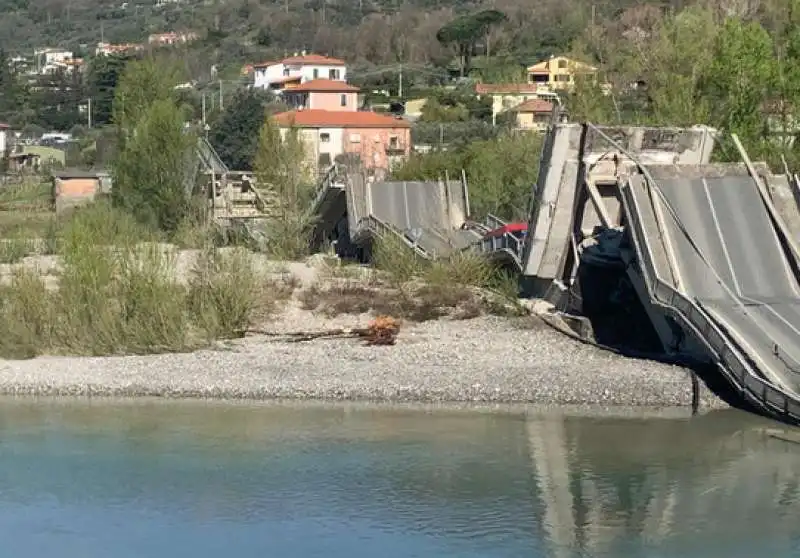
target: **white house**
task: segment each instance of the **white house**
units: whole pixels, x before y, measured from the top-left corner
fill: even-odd
[[[304,52],[278,61],[265,62],[253,65],[254,75],[254,82],[253,86],[257,88],[268,89],[278,92],[317,79],[323,79],[346,82],[346,65],[343,60],[315,54],[308,54]]]
[[[73,60],[73,51],[48,48],[35,50],[34,54],[37,71],[40,73],[46,73],[54,71],[55,69],[63,66],[68,62]]]

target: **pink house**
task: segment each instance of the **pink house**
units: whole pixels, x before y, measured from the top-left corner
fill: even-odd
[[[317,109],[322,110],[355,112],[358,107],[358,96],[359,88],[341,81],[325,79],[315,79],[284,91],[283,98],[287,105],[295,109]]]
[[[360,111],[310,109],[302,109],[277,114],[273,118],[281,129],[298,128],[308,150],[307,155],[310,162],[322,169],[326,168],[335,161],[338,156],[349,154],[358,155],[365,168],[375,173],[388,171],[396,163],[408,157],[411,149],[410,123],[402,118],[372,112]]]

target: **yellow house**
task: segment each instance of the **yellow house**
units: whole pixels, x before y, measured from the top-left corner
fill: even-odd
[[[597,68],[588,64],[561,56],[557,56],[537,63],[527,68],[528,82],[542,87],[546,86],[553,90],[568,90],[574,85],[576,76],[597,73]]]

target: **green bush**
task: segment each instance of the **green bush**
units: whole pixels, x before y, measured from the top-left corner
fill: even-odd
[[[209,339],[238,337],[242,336],[256,307],[257,289],[257,280],[249,254],[240,248],[225,252],[216,249],[208,249],[200,253],[194,267],[188,290],[188,305],[194,321],[206,334]]]
[[[392,172],[395,180],[441,180],[447,175],[453,180],[460,180],[462,169],[465,173],[469,186],[472,218],[480,220],[490,213],[509,221],[526,218],[530,209],[531,194],[538,178],[539,164],[542,142],[542,135],[531,132],[508,132],[487,141],[474,141],[460,148],[414,155]]]

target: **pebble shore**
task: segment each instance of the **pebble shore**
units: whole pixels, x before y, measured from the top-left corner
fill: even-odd
[[[317,340],[303,343],[290,343],[263,336],[248,337],[222,348],[185,354],[113,357],[42,357],[25,361],[0,361],[0,395],[149,396],[182,398],[354,400],[375,401],[535,403],[549,405],[590,405],[643,407],[687,407],[692,405],[691,373],[684,368],[649,361],[626,358],[570,339],[542,323],[531,322],[525,328],[501,318],[487,317],[463,321],[436,321],[404,328],[395,347],[370,347],[350,339]],[[727,407],[702,385],[700,395],[700,409]]]

